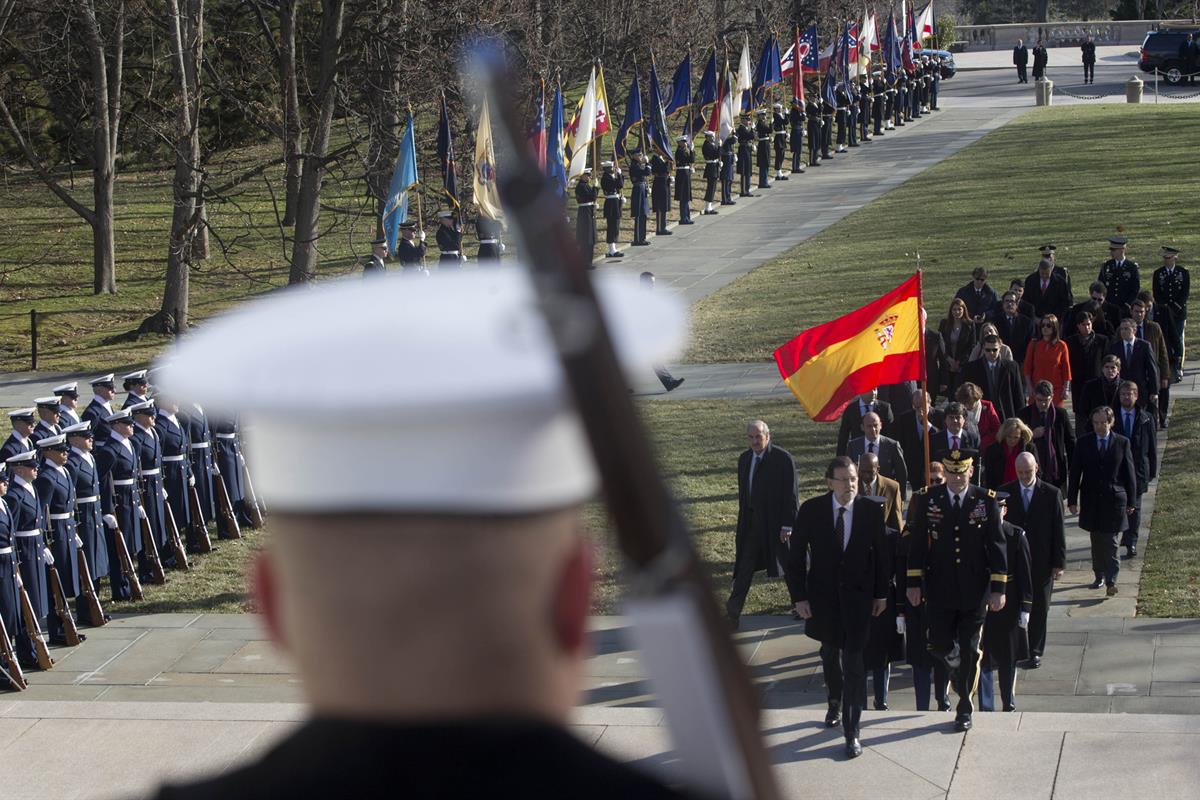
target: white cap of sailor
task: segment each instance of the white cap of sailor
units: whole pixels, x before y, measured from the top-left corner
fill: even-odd
[[[66,437],[63,433],[53,436],[45,437],[41,439],[36,443],[36,447],[43,450],[54,449],[65,451],[70,449],[66,442]]]
[[[54,395],[69,395],[74,397],[78,397],[78,383],[74,381],[55,387],[51,390]]]
[[[19,420],[32,422],[34,420],[36,413],[36,409],[32,407],[17,409],[8,412],[11,421]]]
[[[180,345],[159,378],[168,391],[200,401],[211,414],[240,413],[261,494],[276,508],[295,513],[368,512],[463,514],[532,512],[570,506],[590,498],[597,488],[597,473],[582,425],[567,393],[562,371],[527,271],[515,266],[439,275],[418,283],[386,276],[367,285],[360,280],[328,282],[313,289],[284,291],[211,321]],[[634,376],[672,358],[684,342],[687,310],[675,296],[643,291],[634,276],[607,275],[595,283],[622,366]],[[313,364],[334,362],[372,387],[380,414],[364,417],[346,414],[346,394],[332,382],[312,381]]]
[[[36,450],[29,450],[12,456],[5,461],[10,468],[20,466],[38,469],[38,454]]]

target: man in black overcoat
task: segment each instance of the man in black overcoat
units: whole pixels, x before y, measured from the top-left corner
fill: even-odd
[[[1016,468],[1018,479],[1001,487],[1001,491],[1008,493],[1007,520],[1025,531],[1030,552],[1033,598],[1028,631],[1029,637],[1029,659],[1022,665],[1028,669],[1037,668],[1045,651],[1048,610],[1055,580],[1061,577],[1065,568],[1065,532],[1062,494],[1058,488],[1038,478],[1038,462],[1032,454],[1024,453],[1017,456]]]
[[[1054,387],[1047,381],[1039,381],[1034,388],[1033,402],[1020,410],[1017,415],[1033,432],[1032,443],[1035,447],[1038,461],[1043,465],[1042,478],[1060,488],[1065,486],[1071,457],[1073,453],[1076,439],[1073,426],[1068,413],[1060,406],[1056,406],[1053,401]]]
[[[983,398],[992,403],[1001,422],[1015,415],[1025,404],[1023,381],[1018,362],[1001,360],[999,356],[1000,337],[990,335],[984,338],[982,348],[983,356],[967,363],[963,370],[963,380],[971,382],[979,386],[983,393]]]
[[[825,473],[829,492],[804,502],[797,513],[791,537],[786,574],[790,596],[797,614],[805,621],[806,636],[821,642],[820,655],[828,696],[827,727],[842,722],[848,758],[860,756],[859,722],[866,699],[866,681],[863,652],[866,646],[872,616],[879,616],[886,608],[891,566],[881,503],[858,495],[858,470],[848,457],[838,456],[830,462]]]
[[[1061,321],[1066,320],[1073,303],[1073,296],[1065,280],[1054,273],[1054,262],[1049,259],[1042,258],[1037,270],[1026,277],[1024,286],[1023,299],[1033,304],[1035,317],[1039,319],[1049,314],[1053,314]]]
[[[1128,515],[1128,525],[1122,537],[1122,545],[1127,548],[1127,556],[1131,558],[1137,555],[1136,547],[1139,533],[1142,498],[1149,485],[1157,476],[1158,462],[1156,425],[1150,414],[1137,408],[1138,386],[1131,381],[1123,381],[1119,389],[1120,406],[1116,411],[1115,427],[1123,435],[1129,439],[1136,481],[1136,496],[1131,504],[1134,510]]]
[[[793,459],[787,451],[770,443],[770,430],[763,420],[755,420],[746,428],[750,448],[741,454],[738,464],[738,509],[735,560],[731,591],[726,606],[728,618],[736,630],[753,575],[756,571],[765,569],[769,577],[782,577],[787,556],[786,535],[790,533],[798,502],[797,476]]]
[[[1139,387],[1139,407],[1156,412],[1159,387],[1158,367],[1154,353],[1146,340],[1136,338],[1136,323],[1131,318],[1125,318],[1118,327],[1118,337],[1109,344],[1109,353],[1121,359],[1120,379],[1134,381]]]
[[[1013,63],[1016,68],[1019,83],[1028,83],[1027,67],[1029,58],[1029,53],[1028,48],[1024,45],[1022,40],[1018,40],[1017,44],[1013,50]]]
[[[1114,431],[1114,412],[1109,406],[1102,406],[1093,411],[1091,417],[1093,431],[1078,440],[1071,468],[1067,494],[1069,510],[1079,514],[1079,526],[1090,533],[1093,567],[1095,580],[1089,588],[1096,589],[1107,586],[1107,596],[1118,594],[1116,581],[1120,566],[1117,552],[1119,535],[1128,526],[1128,515],[1134,512],[1137,490],[1135,469],[1129,439]]]
[[[1021,300],[1011,289],[1003,295],[1001,308],[990,319],[996,326],[1001,340],[1011,348],[1014,361],[1022,365],[1029,343],[1036,335],[1033,318],[1020,312]]]

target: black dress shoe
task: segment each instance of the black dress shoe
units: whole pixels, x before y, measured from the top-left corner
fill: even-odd
[[[1131,545],[1127,549],[1127,554],[1129,558],[1137,557],[1137,550],[1136,545]]]
[[[716,210],[712,210],[710,211],[703,211],[702,214],[705,215],[716,215],[720,213]]]
[[[1003,712],[1015,712],[1016,710],[1015,704],[1011,704],[1003,706]]]
[[[664,229],[665,230],[656,231],[656,236],[666,236],[673,235],[673,231],[668,230]]]
[[[972,725],[972,719],[970,714],[960,713],[956,717],[954,723],[954,729],[958,732],[965,732],[971,729]]]
[[[1023,661],[1018,665],[1023,669],[1030,670],[1039,669],[1041,660],[1040,656],[1035,655]]]
[[[1097,589],[1104,588],[1105,583],[1103,577],[1097,577],[1093,583],[1089,584],[1088,589]]]
[[[874,705],[874,710],[879,711],[886,711],[890,709],[887,703],[880,703],[876,702]]]
[[[862,751],[861,743],[857,737],[846,737],[845,751],[848,759],[854,759],[861,755]]]
[[[825,717],[825,723],[826,727],[831,728],[837,726],[841,721],[841,716],[840,707],[834,704],[830,704]]]
[[[673,378],[668,384],[665,388],[667,392],[672,391],[680,386],[685,380],[684,378]]]
[[[689,220],[684,221],[682,220],[678,223],[681,225],[691,225],[695,224],[693,220]]]
[[[635,241],[631,243],[631,246],[639,247],[644,246],[649,246],[650,242],[648,241]]]
[[[939,702],[938,707],[938,712],[948,712],[951,708],[950,702]]]

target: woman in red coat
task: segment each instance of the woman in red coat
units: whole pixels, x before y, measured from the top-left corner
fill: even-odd
[[[1027,397],[1032,398],[1034,386],[1041,381],[1048,381],[1054,388],[1054,405],[1062,407],[1067,386],[1071,379],[1070,357],[1067,345],[1060,337],[1060,322],[1054,314],[1047,314],[1042,319],[1040,326],[1041,338],[1031,341],[1027,348],[1024,364]]]
[[[980,440],[980,450],[984,450],[995,441],[1001,424],[999,417],[992,403],[983,399],[983,393],[980,387],[967,380],[956,389],[955,400],[962,404],[966,412],[965,423],[967,429],[978,433]]]

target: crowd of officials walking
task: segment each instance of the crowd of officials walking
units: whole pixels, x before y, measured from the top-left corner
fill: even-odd
[[[1119,548],[1136,557],[1142,497],[1158,473],[1158,429],[1166,427],[1170,385],[1181,378],[1189,276],[1174,246],[1162,246],[1162,262],[1143,291],[1141,267],[1126,255],[1127,239],[1115,236],[1086,300],[1075,303],[1070,272],[1055,262],[1055,245],[1042,246],[1037,269],[998,294],[983,267],[957,292],[944,319],[925,331],[928,393],[913,382],[871,388],[845,407],[825,477],[829,492],[800,504],[795,465],[789,453],[772,444],[768,424],[758,419],[748,427],[749,447],[739,459],[736,555],[726,613],[736,629],[755,571],[786,579],[795,617],[804,620],[806,635],[818,641],[828,697],[827,725],[842,724],[850,758],[862,752],[857,733],[871,672],[875,709],[887,709],[891,664],[906,661],[912,668],[918,710],[951,709],[950,687],[957,695],[955,728],[970,729],[974,709],[995,710],[995,680],[1004,711],[1014,711],[1016,668],[1037,669],[1045,652],[1047,616],[1054,582],[1065,570],[1064,505],[1090,535],[1094,589],[1118,595]]]

